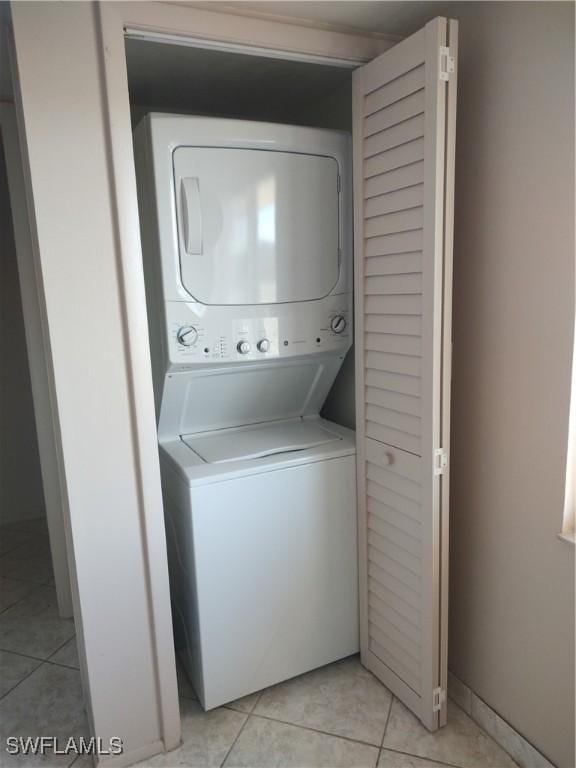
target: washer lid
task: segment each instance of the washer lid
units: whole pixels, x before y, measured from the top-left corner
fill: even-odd
[[[316,420],[308,421],[297,419],[297,420],[274,422],[195,435],[183,436],[182,441],[207,463],[222,463],[261,458],[275,454],[305,450],[332,442],[343,440],[341,436],[319,425]]]

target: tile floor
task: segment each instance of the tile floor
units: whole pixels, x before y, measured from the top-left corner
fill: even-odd
[[[445,765],[460,768],[509,768],[516,764],[456,704],[450,703],[448,726],[434,735],[425,730],[400,702],[352,657],[206,713],[202,710],[191,685],[179,666],[178,676],[182,721],[182,746],[175,751],[146,760],[141,766],[224,768],[275,768],[440,768]],[[35,521],[0,528],[0,766],[71,766],[89,768],[86,758],[47,756],[41,758],[11,758],[5,754],[3,740],[8,735],[59,735],[63,740],[72,735],[88,735],[82,700],[73,622],[58,618],[45,524]]]
[[[69,766],[76,760],[75,756],[13,757],[5,752],[5,738],[10,735],[29,736],[50,735],[65,740],[71,735],[88,736],[87,722],[83,706],[74,624],[72,620],[63,620],[58,615],[47,529],[44,520],[3,525],[0,529],[0,767]]]

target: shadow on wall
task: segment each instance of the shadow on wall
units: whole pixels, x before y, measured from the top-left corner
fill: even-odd
[[[0,383],[0,523],[44,517],[45,513],[42,482],[37,441],[20,290],[3,144],[0,143],[0,365],[2,372]]]
[[[354,346],[352,346],[348,352],[343,364],[329,393],[321,412],[322,417],[355,431],[355,379]]]

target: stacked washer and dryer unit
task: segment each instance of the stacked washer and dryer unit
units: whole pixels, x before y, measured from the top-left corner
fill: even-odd
[[[134,132],[148,312],[173,612],[178,652],[206,710],[357,652],[358,648],[357,544],[354,433],[318,415],[352,340],[352,251],[349,137],[339,132],[233,120],[149,114]]]

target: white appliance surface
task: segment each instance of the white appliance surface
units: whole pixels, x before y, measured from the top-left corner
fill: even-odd
[[[292,359],[235,367],[219,367],[214,370],[183,371],[168,375],[164,382],[158,431],[160,441],[171,437],[268,421],[316,416],[321,408],[341,364],[341,359],[333,355],[320,355]]]
[[[278,439],[276,443],[266,440],[267,450],[258,456],[250,456],[254,443],[250,444],[253,437],[244,437],[242,433],[253,434],[254,425],[232,430],[227,429],[193,436],[178,437],[162,440],[160,444],[160,460],[165,476],[164,483],[168,479],[184,483],[188,487],[214,483],[306,464],[314,464],[332,459],[355,455],[355,436],[352,430],[316,417],[315,419],[293,420],[271,423],[269,432],[262,433],[270,438],[274,430]],[[202,439],[216,439],[216,457],[230,456],[228,461],[207,462],[186,442],[198,438],[202,447]],[[327,436],[322,441],[304,448],[286,451],[288,436],[295,437],[298,422],[304,425],[302,434],[312,437]],[[229,431],[231,445],[225,446]],[[230,458],[235,451],[238,455],[235,459]],[[355,507],[351,513],[355,516]]]
[[[225,463],[233,461],[261,458],[273,455],[309,449],[342,439],[338,434],[322,426],[316,421],[296,420],[267,423],[240,428],[223,430],[191,436],[183,436],[182,440],[207,463]]]
[[[183,285],[193,298],[205,305],[251,305],[306,301],[323,298],[335,288],[339,278],[338,163],[334,157],[266,149],[247,149],[187,146],[177,148],[173,154],[181,277]]]
[[[295,465],[283,463],[276,455],[276,469],[190,486],[163,461],[162,471],[171,586],[177,649],[205,709],[210,709],[359,651],[356,517],[355,512],[355,455],[348,455]]]
[[[157,262],[159,250],[161,265],[154,264],[153,272],[160,272],[164,300],[210,303],[216,298],[229,304],[234,294],[257,309],[261,304],[312,297],[352,292],[352,237],[351,216],[350,137],[342,132],[305,127],[218,118],[151,113],[136,128],[134,137],[139,175],[139,202],[146,215],[154,214],[154,231],[150,233],[145,263]],[[221,269],[231,270],[241,285],[232,285]],[[338,247],[342,253],[338,264]]]

